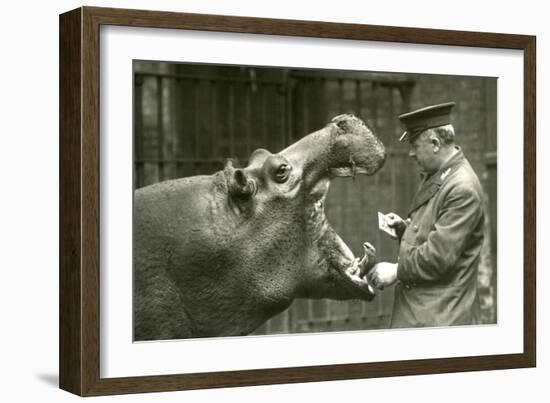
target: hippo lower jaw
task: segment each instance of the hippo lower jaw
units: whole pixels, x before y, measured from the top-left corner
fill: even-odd
[[[364,276],[365,272],[369,270],[364,267],[372,267],[375,263],[375,249],[368,243],[364,243],[364,256],[360,259],[355,257],[347,245],[337,233],[333,232],[332,236],[334,237],[332,242],[335,244],[335,254],[331,254],[330,263],[330,269],[348,288],[352,292],[359,298],[365,299],[371,301],[375,296],[375,290],[368,281],[366,276]]]

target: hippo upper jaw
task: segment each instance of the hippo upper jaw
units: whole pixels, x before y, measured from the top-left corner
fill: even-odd
[[[337,116],[324,128],[305,137],[280,153],[300,172],[300,178],[302,185],[309,189],[315,187],[318,182],[324,178],[333,178],[339,176],[354,176],[360,174],[372,175],[382,168],[386,159],[386,154],[384,145],[376,136],[371,128],[360,119],[352,115],[345,114]]]

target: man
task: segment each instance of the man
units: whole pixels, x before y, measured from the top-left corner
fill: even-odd
[[[456,103],[451,102],[424,108],[398,116],[406,129],[399,141],[409,141],[410,148],[409,156],[418,163],[422,171],[423,179],[411,205],[406,221],[393,213],[389,214],[389,226],[395,229],[400,245],[398,263],[380,262],[367,275],[372,284],[381,290],[397,281],[391,327],[443,326],[476,324],[479,320],[479,303],[477,291],[477,274],[484,234],[484,212],[482,204],[482,190],[479,180],[460,148],[455,144],[453,127],[450,120],[451,111]]]

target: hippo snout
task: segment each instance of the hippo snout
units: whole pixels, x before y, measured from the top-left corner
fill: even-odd
[[[336,128],[336,140],[334,144],[333,151],[334,156],[332,170],[338,176],[346,176],[358,174],[374,175],[384,164],[386,159],[386,153],[384,145],[375,134],[373,129],[369,125],[359,118],[350,114],[345,114],[334,117],[331,122]]]

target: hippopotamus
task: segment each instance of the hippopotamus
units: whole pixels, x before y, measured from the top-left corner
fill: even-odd
[[[375,249],[369,244],[365,244],[365,255],[358,259],[326,220],[324,204],[331,180],[338,176],[373,175],[385,164],[385,148],[370,127],[357,117],[347,114],[334,117],[324,128],[307,135],[275,155],[264,149],[255,150],[250,156],[247,167],[237,168],[230,159],[223,170],[208,176],[204,175],[169,180],[134,190],[134,337],[135,341],[247,335],[271,317],[285,310],[295,298],[324,298],[340,300],[354,299],[371,300],[375,294],[365,275],[376,259]]]

